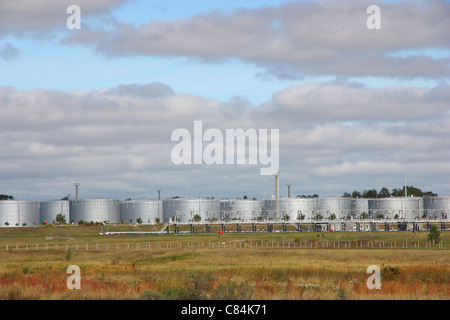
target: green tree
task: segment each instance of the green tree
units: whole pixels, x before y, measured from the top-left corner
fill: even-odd
[[[56,222],[61,223],[66,223],[66,219],[65,215],[62,214],[62,213],[58,213],[60,214],[57,214],[56,218]]]
[[[391,195],[388,189],[384,187],[383,187],[380,191],[378,195],[379,197],[383,198],[387,198],[391,196]]]
[[[435,225],[431,225],[430,230],[428,236],[428,241],[430,241],[439,242],[441,239],[440,235],[440,231],[439,231],[437,226]]]
[[[352,198],[361,198],[361,193],[359,191],[355,190],[352,192]]]
[[[377,196],[378,194],[376,189],[373,189],[369,190],[364,190],[362,196],[362,198],[377,198]]]
[[[345,193],[341,196],[344,198],[351,198],[351,194],[347,192],[343,192]]]

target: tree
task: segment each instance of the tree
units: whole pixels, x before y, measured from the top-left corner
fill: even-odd
[[[377,198],[377,196],[378,194],[376,189],[372,189],[370,190],[364,190],[363,195],[362,193],[362,198]]]
[[[386,198],[390,197],[391,194],[390,193],[388,189],[384,187],[380,190],[380,191],[378,195],[380,195],[378,196],[382,198]]]
[[[137,225],[138,224],[142,224],[142,220],[139,216],[136,220]]]
[[[441,240],[440,235],[440,231],[439,231],[437,226],[435,225],[431,225],[429,234],[428,235],[428,241],[440,242],[439,241]]]
[[[0,195],[0,200],[14,200],[14,197],[9,195],[1,194]]]
[[[193,221],[200,222],[201,220],[201,216],[199,214],[195,214],[197,215],[194,215],[193,219],[195,220]]]
[[[57,214],[56,218],[56,222],[61,223],[66,223],[66,219],[65,215],[62,214],[62,213],[58,213],[60,214]]]
[[[347,192],[343,192],[345,193],[341,196],[344,198],[351,198],[351,194]]]
[[[355,189],[352,193],[352,198],[361,198],[361,193],[356,190]]]

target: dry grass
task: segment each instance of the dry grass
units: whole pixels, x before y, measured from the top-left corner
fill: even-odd
[[[56,230],[57,234],[49,235],[42,231],[54,229],[35,228],[35,232],[22,230],[19,235],[10,230],[6,235],[0,234],[0,299],[72,299],[106,299],[110,300],[141,299],[144,292],[162,293],[166,288],[181,288],[184,277],[188,272],[202,272],[213,276],[212,288],[216,288],[221,284],[228,284],[231,279],[237,283],[247,283],[252,289],[251,299],[275,299],[279,300],[302,299],[441,299],[446,300],[450,298],[450,257],[448,249],[449,233],[443,233],[444,249],[415,248],[410,245],[407,249],[351,248],[299,248],[271,246],[271,241],[283,241],[298,244],[305,240],[317,241],[317,233],[272,234],[182,235],[132,236],[109,238],[95,236],[97,229],[80,229],[84,235]],[[391,241],[412,243],[426,238],[426,234],[396,233],[354,233],[328,234],[318,239],[331,241]],[[367,277],[366,270],[369,265],[378,265],[382,271],[382,290],[369,290],[366,285]],[[69,290],[66,286],[66,268],[73,263],[81,268],[81,290]],[[40,241],[38,251],[31,240]],[[71,252],[69,257],[65,244],[70,244]],[[51,244],[48,250],[43,250],[45,243]],[[152,248],[145,247],[144,243],[152,243]],[[238,245],[245,242],[249,245],[243,248]],[[85,242],[89,244],[89,251],[84,248]],[[76,250],[75,243],[83,244]],[[54,247],[55,242],[59,244],[58,251]],[[95,244],[99,244],[100,250],[95,250]],[[223,246],[213,248],[212,243]],[[104,250],[108,242],[110,250]],[[17,242],[20,250],[14,249]],[[120,246],[121,250],[116,250],[116,244]],[[9,250],[4,249],[9,243]],[[127,243],[130,249],[125,250]],[[155,246],[160,241],[160,247]],[[140,244],[137,250],[136,243]]]

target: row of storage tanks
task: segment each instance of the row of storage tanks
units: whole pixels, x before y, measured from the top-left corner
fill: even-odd
[[[273,220],[300,221],[306,222],[317,219],[337,219],[358,220],[362,218],[377,219],[400,219],[404,220],[431,219],[448,219],[450,210],[450,197],[410,198],[358,199],[348,198],[336,198],[284,198],[264,200],[224,199],[192,198],[173,198],[161,200],[139,200],[123,201],[112,199],[93,199],[62,201],[18,201],[12,200],[0,201],[0,226],[36,226],[42,223],[55,221],[58,214],[63,214],[68,222],[73,222],[77,223],[82,220],[88,222],[128,223],[135,224],[139,219],[142,224],[154,224],[157,220],[161,222],[224,221],[237,221],[244,222]]]

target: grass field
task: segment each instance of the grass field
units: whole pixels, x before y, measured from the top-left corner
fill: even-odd
[[[0,228],[0,299],[71,299],[100,299],[117,300],[144,299],[269,299],[437,299],[450,299],[450,232],[441,232],[442,243],[427,244],[427,232],[325,232],[228,233],[221,235],[214,233],[99,236],[107,228],[103,226],[49,226],[34,228]],[[78,265],[81,271],[81,289],[68,290],[66,283],[69,276],[66,272],[69,265]],[[365,272],[370,265],[377,265],[381,270],[381,289],[368,290],[366,281],[370,275]],[[138,231],[134,226],[109,226],[109,231]],[[138,227],[142,231],[157,230],[160,226]]]

